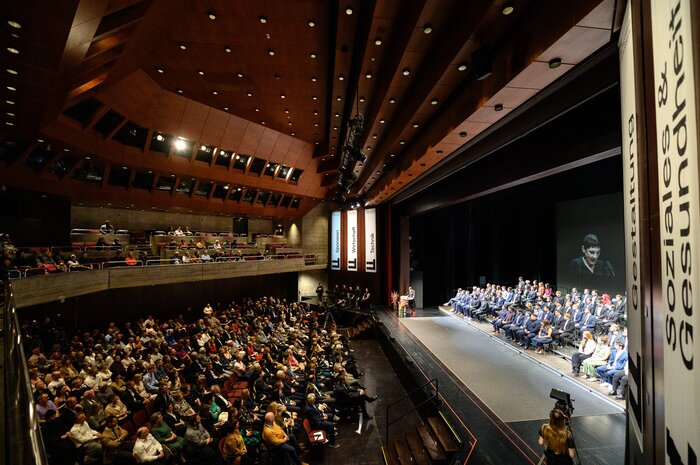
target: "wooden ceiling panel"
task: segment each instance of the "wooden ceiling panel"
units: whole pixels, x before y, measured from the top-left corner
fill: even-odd
[[[541,54],[538,60],[548,62],[554,58],[560,58],[564,64],[576,64],[582,61],[604,45],[610,40],[610,30],[576,26],[571,29],[554,44]]]
[[[573,68],[573,65],[563,64],[554,70],[550,69],[547,62],[535,61],[527,67],[508,83],[508,87],[540,90],[550,84]]]
[[[238,148],[238,152],[248,154],[255,155],[261,139],[266,129],[265,127],[260,125],[251,123],[247,125],[243,138]]]
[[[208,106],[192,100],[186,100],[186,102],[176,134],[187,139],[198,141],[202,140],[202,135],[210,109]]]
[[[615,0],[603,0],[602,2],[583,18],[578,23],[579,26],[603,29],[607,29],[609,33],[612,22],[612,17],[615,6]],[[618,9],[621,8],[618,1]]]
[[[503,88],[487,101],[485,105],[492,107],[497,104],[502,104],[505,108],[512,109],[516,108],[532,97],[537,94],[537,90],[531,89],[506,86]]]

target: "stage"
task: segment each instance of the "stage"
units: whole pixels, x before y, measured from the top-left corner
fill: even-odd
[[[450,313],[437,309],[418,310],[415,317],[398,319],[392,312],[384,311],[378,313],[390,335],[419,368],[427,379],[438,377],[445,412],[452,414],[454,426],[462,430],[465,440],[464,463],[495,464],[513,463],[536,464],[543,449],[537,444],[539,427],[546,419],[555,402],[549,395],[553,387],[570,393],[574,403],[572,426],[581,460],[586,464],[622,465],[624,461],[625,413],[620,404],[593,391],[584,384],[545,364],[533,352],[525,352],[496,340],[486,332]]]

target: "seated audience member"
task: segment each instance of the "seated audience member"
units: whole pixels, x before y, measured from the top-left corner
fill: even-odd
[[[56,411],[48,410],[44,417],[44,421],[41,426],[42,433],[42,437],[49,460],[52,465],[73,465],[76,463],[78,450],[72,442],[67,439],[68,429],[69,425],[66,424],[65,417],[61,418],[58,417]]]
[[[69,259],[67,262],[68,269],[71,271],[93,269],[92,265],[85,265],[80,263],[75,254],[71,254]]]
[[[125,420],[129,416],[129,412],[127,408],[120,398],[117,394],[112,394],[110,402],[106,405],[105,409],[105,413],[108,417],[112,416],[116,417],[119,421]]]
[[[369,419],[374,418],[366,411],[366,402],[373,403],[378,397],[370,397],[366,395],[365,390],[361,388],[357,389],[349,385],[347,374],[341,374],[340,378],[335,387],[335,393],[336,405],[338,408],[353,409],[359,407],[365,418]]]
[[[148,428],[142,427],[137,430],[136,436],[137,436],[133,449],[133,455],[137,462],[138,463],[150,463],[156,465],[165,465],[167,462],[165,451],[163,447],[149,432]]]
[[[168,424],[164,421],[163,416],[159,411],[151,415],[151,435],[160,443],[168,448],[173,455],[178,455],[184,449],[184,438],[177,436],[171,429]]]
[[[227,425],[227,433],[222,452],[223,457],[227,465],[240,465],[242,457],[247,454],[247,449],[240,431],[238,427],[238,420],[234,417]]]
[[[581,365],[584,360],[592,356],[596,347],[596,343],[590,331],[584,331],[582,339],[579,345],[578,351],[573,354],[571,360],[573,376],[579,376]]]
[[[98,462],[102,460],[102,453],[101,434],[91,428],[86,421],[86,416],[84,412],[78,412],[76,416],[75,423],[67,434],[84,457],[84,463]]]
[[[262,437],[270,449],[284,456],[286,463],[292,463],[295,465],[308,465],[301,461],[295,448],[289,444],[290,438],[284,431],[281,426],[276,423],[274,413],[268,412],[265,416],[265,422],[263,428]]]
[[[536,353],[543,353],[543,345],[553,342],[552,336],[553,328],[550,323],[546,318],[542,323],[542,324],[537,336],[532,339],[532,346],[536,349]]]
[[[608,363],[602,366],[596,367],[596,374],[604,387],[611,388],[613,376],[618,372],[623,370],[628,360],[628,354],[622,341],[618,341],[615,345],[615,348],[611,351]]]
[[[58,409],[54,404],[49,398],[49,393],[43,391],[38,397],[35,409],[40,422],[44,421],[46,413],[49,411],[53,411],[58,413]]]
[[[624,368],[613,375],[612,379],[611,388],[607,395],[615,395],[617,399],[624,399],[626,395],[626,389],[628,384],[628,380],[629,360],[625,364]]]
[[[123,428],[118,425],[118,419],[113,416],[107,417],[106,426],[100,438],[104,454],[103,462],[106,464],[117,463],[129,463],[133,461],[132,457],[134,444],[128,440],[129,433]]]
[[[575,336],[580,335],[585,331],[588,331],[592,333],[595,331],[596,320],[595,316],[591,314],[591,310],[588,306],[584,310],[583,318],[582,316],[580,323],[575,324]]]
[[[105,235],[110,234],[114,234],[114,230],[115,231],[113,226],[109,220],[105,220],[104,224],[101,225],[99,229],[100,234],[104,234]]]
[[[329,418],[328,414],[323,413],[316,405],[316,395],[312,393],[307,395],[307,401],[304,413],[305,417],[309,422],[312,429],[319,430],[319,429],[324,431],[328,440],[328,446],[332,448],[338,448],[339,446],[336,441],[335,436],[335,425]]]
[[[541,321],[538,320],[536,314],[532,313],[527,321],[522,329],[518,331],[517,336],[521,346],[526,350],[530,347],[532,339],[534,339],[537,335],[541,326]]]
[[[571,313],[568,312],[564,314],[562,319],[560,320],[553,333],[553,338],[558,344],[563,346],[566,341],[573,338],[574,324],[571,318]]]
[[[208,431],[204,427],[202,423],[202,417],[197,413],[190,421],[185,434],[185,451],[188,462],[190,461],[203,464],[218,463],[217,459],[218,455],[211,446],[213,439]]]
[[[607,336],[600,336],[597,340],[596,347],[592,356],[583,361],[582,366],[582,371],[584,372],[583,379],[596,379],[596,368],[600,366],[606,365],[611,354],[610,348],[607,344],[608,340]]]

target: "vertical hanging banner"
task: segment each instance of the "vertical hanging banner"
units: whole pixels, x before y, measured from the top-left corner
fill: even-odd
[[[331,270],[340,270],[341,268],[340,264],[341,258],[341,211],[333,211],[331,214]]]
[[[665,464],[694,464],[700,452],[700,386],[700,376],[696,362],[700,362],[700,344],[695,343],[694,334],[700,327],[700,233],[700,188],[698,162],[698,135],[696,97],[698,77],[694,74],[697,64],[693,64],[693,47],[700,46],[693,41],[692,28],[699,26],[692,23],[690,4],[698,0],[655,0],[650,2],[653,50],[659,197],[660,270],[664,325],[663,371],[665,430],[657,432],[665,437]]]
[[[376,209],[366,209],[364,212],[364,223],[365,245],[365,271],[373,273],[377,272],[377,255],[376,232]]]
[[[641,275],[639,193],[639,164],[638,143],[639,135],[637,119],[634,44],[632,14],[632,2],[628,2],[619,39],[620,83],[622,123],[622,156],[624,208],[626,279],[627,299],[626,303],[628,338],[629,372],[628,377],[629,381],[628,396],[629,400],[628,419],[630,426],[630,437],[635,438],[641,451],[643,447],[643,409],[641,369],[642,365],[642,348],[643,318],[641,295]]]
[[[347,222],[347,271],[358,271],[358,243],[357,210],[348,210],[346,218]]]

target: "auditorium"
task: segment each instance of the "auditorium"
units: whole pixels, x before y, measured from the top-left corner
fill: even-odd
[[[700,118],[700,2],[685,0],[0,0],[0,287],[0,458],[6,465],[557,465],[697,464],[700,442],[700,374],[695,372],[694,328],[700,326],[700,233]]]

